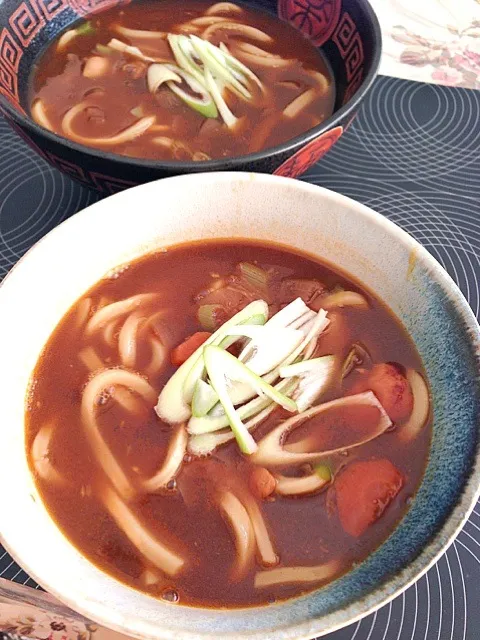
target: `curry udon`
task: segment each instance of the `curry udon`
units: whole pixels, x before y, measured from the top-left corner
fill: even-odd
[[[52,334],[35,368],[27,402],[26,419],[28,456],[42,499],[61,530],[91,561],[124,582],[157,597],[182,604],[228,607],[262,604],[297,595],[332,580],[366,557],[388,536],[403,515],[423,476],[430,439],[429,395],[419,355],[401,325],[379,299],[333,268],[283,246],[226,240],[179,245],[132,262],[101,280],[72,307]]]
[[[34,73],[31,100],[31,115],[43,127],[77,142],[104,150],[139,158],[200,161],[252,153],[284,142],[319,124],[332,113],[334,98],[333,80],[321,53],[292,26],[267,13],[227,2],[213,3],[194,0],[179,3],[174,0],[163,0],[113,8],[67,30],[47,49]]]

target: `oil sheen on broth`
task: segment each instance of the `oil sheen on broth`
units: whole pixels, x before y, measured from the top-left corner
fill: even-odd
[[[420,358],[400,323],[375,296],[332,267],[279,245],[225,240],[180,245],[139,259],[101,280],[72,307],[53,332],[34,371],[26,412],[26,445],[33,474],[48,511],[71,542],[95,564],[124,582],[151,595],[181,604],[226,607],[266,604],[314,589],[344,573],[378,547],[401,519],[422,478],[430,440],[429,396]],[[204,342],[220,327],[222,337],[212,343]]]
[[[270,14],[230,3],[212,3],[195,0],[184,1],[164,0],[160,2],[144,2],[113,8],[71,28],[49,47],[33,71],[30,99],[32,116],[42,126],[77,142],[106,151],[139,158],[200,161],[252,153],[284,142],[319,124],[332,113],[334,100],[333,80],[321,53],[296,29]]]

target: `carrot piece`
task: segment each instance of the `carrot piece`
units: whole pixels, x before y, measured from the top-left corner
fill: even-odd
[[[361,536],[382,514],[399,492],[404,483],[404,478],[398,469],[387,459],[373,459],[364,461],[356,461],[351,463],[342,471],[335,480],[335,488],[337,505],[340,521],[345,531],[355,537]]]
[[[179,345],[172,350],[171,355],[171,361],[174,366],[180,366],[213,334],[209,332],[200,331],[188,337]]]

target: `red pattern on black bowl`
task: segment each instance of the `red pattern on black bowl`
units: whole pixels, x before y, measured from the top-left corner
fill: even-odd
[[[284,20],[293,24],[296,28],[304,33],[316,46],[320,47],[330,38],[338,23],[341,11],[342,4],[342,0],[279,0],[278,7],[278,15]]]
[[[255,0],[255,4],[279,15],[305,34],[317,46],[321,46],[332,68],[336,82],[336,102],[334,114],[318,126],[276,147],[240,157],[201,162],[155,161],[130,158],[83,146],[56,135],[37,125],[24,111],[27,104],[27,84],[33,62],[49,42],[80,17],[91,15],[115,5],[127,4],[132,0],[0,0],[0,107],[14,127],[48,162],[84,185],[104,193],[108,193],[162,177],[187,173],[224,170],[254,171],[294,176],[300,175],[326,152],[348,125],[367,91],[375,79],[380,59],[381,39],[378,22],[367,0],[277,0]]]
[[[342,134],[344,130],[342,126],[337,126],[321,135],[316,139],[307,144],[306,146],[298,151],[274,171],[275,175],[290,177],[294,178],[302,174],[325,154],[332,147]]]

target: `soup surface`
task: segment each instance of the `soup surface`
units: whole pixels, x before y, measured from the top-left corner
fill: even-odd
[[[108,275],[75,304],[54,330],[34,371],[26,412],[26,443],[32,471],[49,512],[72,543],[94,563],[127,584],[158,597],[183,604],[228,607],[264,604],[303,593],[339,576],[370,554],[391,532],[405,512],[421,480],[427,457],[430,438],[429,400],[420,357],[399,322],[376,297],[333,268],[282,246],[224,240],[181,245],[147,256]],[[204,343],[220,326],[221,336],[212,344]],[[193,378],[193,399],[186,391]]]
[[[194,0],[163,0],[159,2],[136,2],[127,6],[113,8],[66,32],[48,48],[34,71],[31,94],[32,116],[44,127],[85,145],[137,158],[198,161],[252,153],[284,142],[319,124],[332,113],[334,100],[333,80],[321,53],[292,26],[269,14],[229,3],[212,3]]]

